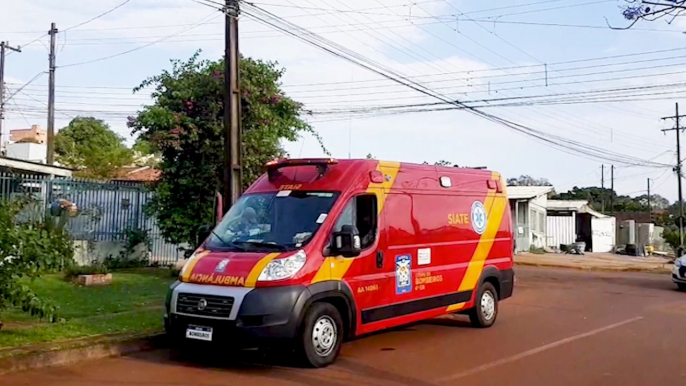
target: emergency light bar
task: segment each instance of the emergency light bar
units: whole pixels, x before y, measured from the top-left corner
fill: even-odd
[[[268,175],[270,180],[275,179],[278,175],[280,169],[288,167],[307,166],[316,166],[319,172],[319,179],[325,174],[328,169],[329,165],[334,165],[338,164],[338,161],[332,158],[326,159],[283,159],[271,161],[266,164]]]

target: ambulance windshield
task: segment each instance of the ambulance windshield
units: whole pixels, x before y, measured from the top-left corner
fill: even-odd
[[[229,211],[212,233],[207,241],[206,248],[212,250],[233,250],[255,252],[270,251],[285,251],[300,248],[309,242],[327,217],[329,212],[339,195],[337,192],[282,191],[276,192],[244,195]]]

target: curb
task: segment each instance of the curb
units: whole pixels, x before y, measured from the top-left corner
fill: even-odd
[[[84,361],[131,354],[136,352],[147,351],[167,347],[166,335],[162,334],[147,335],[103,337],[95,342],[89,339],[85,339],[69,342],[61,347],[47,347],[42,349],[22,348],[16,349],[16,354],[11,352],[9,356],[0,357],[0,375],[16,372],[42,368],[52,366],[60,366],[73,364]]]
[[[514,264],[521,266],[529,266],[545,268],[552,268],[571,269],[584,271],[605,272],[637,272],[661,274],[671,273],[672,271],[671,265],[663,265],[660,267],[623,267],[601,266],[590,266],[568,265],[562,265],[553,263],[541,262],[520,262],[515,261]]]

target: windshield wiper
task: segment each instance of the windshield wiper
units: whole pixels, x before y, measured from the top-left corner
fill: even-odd
[[[253,246],[260,247],[275,249],[281,251],[287,251],[288,249],[287,247],[279,244],[268,243],[264,242],[254,241],[234,241],[233,244],[238,244],[249,245]]]
[[[228,241],[218,234],[216,231],[212,230],[212,234],[216,237],[221,241],[223,247],[226,247],[235,248],[243,252],[246,252],[245,248],[240,247],[236,245],[236,242],[232,242]]]

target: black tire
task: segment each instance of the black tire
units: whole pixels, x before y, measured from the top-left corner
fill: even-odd
[[[311,305],[307,311],[302,323],[299,337],[298,348],[300,359],[303,365],[316,368],[325,367],[334,362],[340,351],[344,332],[342,319],[339,312],[333,305],[323,302],[319,302]],[[317,341],[323,342],[323,344],[316,344]],[[318,334],[320,337],[313,337]],[[333,331],[333,335],[329,334]]]
[[[686,283],[677,283],[678,289],[679,291],[683,291],[686,292]]]
[[[479,328],[487,328],[492,326],[496,321],[498,313],[498,296],[493,284],[486,282],[480,286],[475,299],[474,307],[468,311],[469,318],[473,326]],[[488,301],[484,296],[484,294],[489,294],[493,302],[491,313],[486,312],[482,306],[482,301]]]

